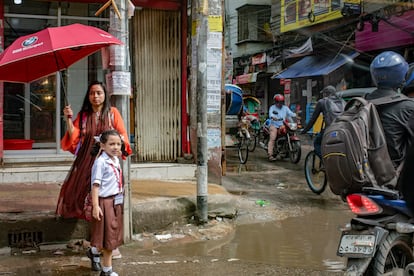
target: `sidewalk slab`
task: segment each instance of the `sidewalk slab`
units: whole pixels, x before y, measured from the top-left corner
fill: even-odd
[[[23,244],[33,242],[38,243],[62,241],[87,238],[89,233],[88,223],[82,220],[56,218],[55,210],[61,185],[55,182],[35,182],[33,183],[6,183],[0,184],[0,222],[2,226],[0,230],[0,247],[8,246],[19,243]],[[184,222],[195,213],[196,205],[197,185],[195,181],[148,180],[131,180],[131,202],[133,230],[135,234],[144,231],[151,231],[160,230],[176,222]],[[221,185],[209,184],[208,189],[210,205],[210,197],[230,195]],[[226,201],[222,199],[217,202],[222,203]]]

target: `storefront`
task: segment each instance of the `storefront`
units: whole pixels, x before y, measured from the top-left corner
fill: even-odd
[[[4,83],[4,101],[3,105],[4,119],[3,135],[4,141],[4,160],[11,159],[26,155],[43,154],[48,157],[59,154],[64,154],[60,148],[60,140],[65,130],[61,111],[64,104],[62,95],[64,90],[70,104],[76,113],[78,112],[83,100],[89,82],[93,80],[103,80],[105,74],[102,68],[101,56],[99,52],[76,63],[67,70],[40,79],[30,83]],[[93,14],[100,8],[101,4],[33,1],[24,1],[24,4],[15,4],[16,1],[4,0],[4,31],[4,48],[6,48],[18,37],[36,32],[48,27],[62,26],[77,23],[94,26],[107,31],[109,19],[107,11],[97,17]]]
[[[105,76],[109,70],[103,68],[101,53],[98,52],[72,65],[66,70],[40,79],[30,83],[3,83],[4,96],[3,101],[4,123],[3,127],[4,151],[0,148],[0,155],[5,163],[28,161],[59,161],[72,160],[72,155],[60,149],[60,140],[66,130],[61,111],[64,107],[64,94],[76,115],[82,104],[89,82],[96,80],[106,83]],[[131,138],[139,141],[143,148],[136,150],[145,156],[141,160],[160,161],[172,161],[190,147],[187,132],[187,77],[180,75],[187,71],[180,68],[186,65],[186,35],[186,24],[182,24],[188,18],[180,16],[183,13],[187,14],[185,0],[152,1],[134,0],[136,6],[135,13],[140,13],[132,22],[131,39],[143,40],[147,31],[136,25],[153,19],[153,23],[143,25],[160,29],[157,33],[176,34],[174,46],[175,56],[165,56],[164,64],[175,64],[174,70],[158,71],[160,79],[174,79],[174,84],[163,85],[160,92],[154,90],[154,83],[160,87],[159,79],[145,78],[148,89],[140,89],[137,97],[131,97],[131,111],[130,126]],[[18,37],[36,32],[48,27],[63,26],[76,23],[97,27],[109,32],[109,9],[105,9],[99,16],[94,15],[106,1],[79,0],[74,2],[42,1],[24,0],[22,4],[15,0],[4,0],[4,12],[0,12],[0,16],[4,21],[3,28],[4,38],[2,48],[6,48]],[[163,139],[158,141],[150,132],[144,138],[133,135],[137,129],[136,120],[142,128],[147,130],[157,124],[154,117],[142,117],[142,111],[137,111],[138,105],[144,103],[143,99],[150,99],[153,105],[162,108],[162,104],[174,107],[171,130],[165,130],[172,135],[157,135]],[[142,69],[148,68],[146,59],[138,58],[132,53],[131,80],[138,81],[137,75],[143,76]],[[160,58],[163,49],[150,43],[164,42],[168,39],[157,41],[146,39],[146,44],[152,56]],[[167,29],[160,25],[158,19],[171,22],[171,13],[161,11],[171,11],[174,17],[175,23]],[[157,145],[173,145],[165,149],[157,149]],[[132,87],[145,87],[141,82]],[[148,97],[156,94],[156,102]],[[162,150],[163,155],[152,158]],[[139,46],[129,50],[137,51]],[[171,91],[175,94],[167,97]],[[150,15],[149,10],[156,11]]]

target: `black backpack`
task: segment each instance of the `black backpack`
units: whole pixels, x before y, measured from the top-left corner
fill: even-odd
[[[391,186],[395,186],[397,181],[397,174],[389,155],[385,138],[381,122],[375,106],[373,102],[376,104],[390,103],[390,99],[380,99],[369,102],[362,97],[357,97],[350,100],[346,105],[343,114],[337,117],[331,125],[325,129],[322,141],[322,155],[328,181],[331,190],[334,194],[345,196],[350,193],[360,192],[363,186],[381,186],[386,184]]]

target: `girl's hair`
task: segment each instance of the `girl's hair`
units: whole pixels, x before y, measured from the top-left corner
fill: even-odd
[[[112,129],[111,130],[107,130],[103,132],[100,136],[100,142],[104,144],[108,141],[108,137],[111,136],[117,136],[121,138],[120,134],[116,130]]]
[[[100,143],[105,143],[108,141],[108,137],[111,136],[116,136],[120,137],[122,145],[121,148],[122,153],[124,156],[128,156],[128,154],[125,150],[125,145],[121,136],[117,130],[111,129],[112,130],[107,130],[102,133],[99,137],[99,142],[96,142],[93,146],[91,151],[91,155],[96,156],[99,154],[100,148]]]

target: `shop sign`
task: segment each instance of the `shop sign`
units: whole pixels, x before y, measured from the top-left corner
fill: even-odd
[[[266,53],[259,53],[261,54],[257,54],[253,56],[252,57],[252,65],[257,65],[261,64],[266,63]]]
[[[284,94],[286,95],[291,93],[291,79],[285,79],[283,80],[284,88]]]
[[[236,83],[234,84],[240,84],[253,83],[257,81],[257,78],[258,72],[254,73],[248,74],[245,74],[237,76],[236,77]]]
[[[280,28],[282,33],[310,26],[343,17],[342,10],[343,7],[352,7],[352,10],[360,8],[360,0],[347,0],[342,2],[341,0],[281,0],[281,24]]]

